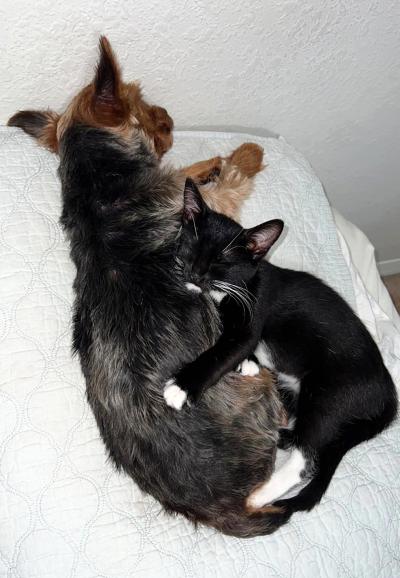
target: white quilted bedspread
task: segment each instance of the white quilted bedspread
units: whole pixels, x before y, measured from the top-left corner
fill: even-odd
[[[204,527],[196,530],[183,519],[165,516],[152,498],[142,495],[129,478],[117,474],[110,466],[85,399],[84,386],[77,359],[70,358],[70,341],[73,268],[58,220],[60,210],[59,185],[56,175],[57,160],[21,133],[4,128],[0,130],[0,550],[0,576],[10,578],[160,578],[347,577],[392,578],[400,576],[399,534],[400,530],[400,433],[399,422],[373,442],[359,446],[344,458],[321,505],[309,514],[296,514],[290,523],[273,535],[250,540],[230,539]],[[320,184],[305,159],[282,139],[251,137],[264,146],[268,168],[258,177],[256,193],[247,205],[243,221],[251,225],[271,217],[282,217],[288,225],[288,234],[272,257],[277,262],[315,272],[336,287],[354,305],[354,297],[350,275],[339,247],[330,209]],[[240,134],[178,133],[171,159],[182,164],[230,150],[250,138]]]

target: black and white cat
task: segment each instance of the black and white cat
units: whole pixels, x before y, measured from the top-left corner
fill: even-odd
[[[375,343],[363,324],[339,295],[317,278],[306,273],[280,268],[261,260],[283,231],[283,221],[273,220],[246,230],[232,220],[209,209],[202,199],[194,183],[187,182],[179,253],[177,258],[184,269],[188,287],[195,292],[209,292],[220,304],[223,332],[217,343],[180,371],[166,386],[164,393],[167,403],[179,409],[187,399],[192,404],[208,388],[217,382],[221,376],[242,364],[245,373],[257,373],[257,366],[247,359],[254,350],[260,365],[275,369],[279,375],[279,388],[289,414],[288,427],[281,430],[281,448],[292,448],[289,460],[248,497],[249,506],[256,508],[273,502],[289,511],[308,510],[319,502],[344,454],[354,446],[375,436],[391,423],[396,414],[397,404],[396,390]],[[294,497],[275,502],[295,485],[309,479],[308,484]]]

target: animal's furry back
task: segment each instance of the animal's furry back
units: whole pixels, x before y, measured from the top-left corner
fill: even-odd
[[[174,256],[175,244],[180,225],[179,208],[182,202],[182,179],[173,170],[161,169],[142,135],[138,132],[128,144],[107,132],[83,126],[74,126],[66,131],[60,147],[63,206],[62,221],[71,242],[71,255],[78,269],[75,282],[74,346],[79,354],[87,385],[88,399],[94,412],[102,437],[115,464],[132,476],[142,489],[150,493],[170,510],[183,513],[192,520],[208,523],[228,533],[244,536],[270,532],[286,518],[277,513],[274,521],[269,512],[253,514],[245,510],[245,498],[254,486],[268,478],[272,469],[281,414],[281,406],[270,375],[265,372],[251,379],[231,374],[206,394],[198,406],[178,412],[166,406],[162,393],[165,381],[182,366],[210,346],[219,335],[219,319],[211,299],[186,292]]]

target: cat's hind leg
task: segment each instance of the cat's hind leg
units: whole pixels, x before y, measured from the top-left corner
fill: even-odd
[[[314,472],[313,476],[307,485],[296,495],[290,498],[274,501],[274,505],[283,508],[287,511],[293,512],[298,511],[308,511],[318,504],[326,491],[337,468],[345,452],[337,450],[323,452],[318,458],[314,465]]]
[[[321,374],[309,375],[302,380],[295,427],[293,431],[294,445],[302,448],[309,458],[308,469],[312,479],[295,496],[273,502],[277,506],[282,507],[291,512],[311,510],[319,502],[326,491],[339,464],[344,456],[350,449],[380,433],[393,419],[396,409],[395,398],[391,395],[390,380],[385,391],[385,383],[381,384],[381,390],[377,385],[378,379],[372,381],[369,389],[364,382],[360,386],[359,395],[354,395],[354,383],[342,383],[339,388],[335,382],[330,382],[328,376]],[[349,394],[353,385],[353,396]]]
[[[303,480],[307,470],[307,460],[303,452],[299,449],[295,448],[285,463],[273,473],[270,479],[251,493],[247,499],[247,505],[253,509],[258,509],[266,505],[274,502]]]

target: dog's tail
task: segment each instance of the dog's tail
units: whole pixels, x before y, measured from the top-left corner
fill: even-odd
[[[277,507],[273,505],[269,505],[256,511],[245,511],[241,513],[228,513],[213,520],[209,520],[208,524],[227,535],[243,538],[249,538],[258,536],[271,534],[284,524],[290,519],[292,512],[283,508]]]
[[[181,514],[196,526],[202,524],[213,528],[224,534],[240,538],[250,538],[258,536],[271,534],[283,525],[290,519],[292,512],[288,509],[277,507],[274,505],[268,505],[256,510],[252,510],[245,506],[245,502],[241,507],[237,502],[234,505],[229,499],[224,505],[219,503],[201,511],[195,509],[164,503],[163,504],[164,509],[171,515]]]

